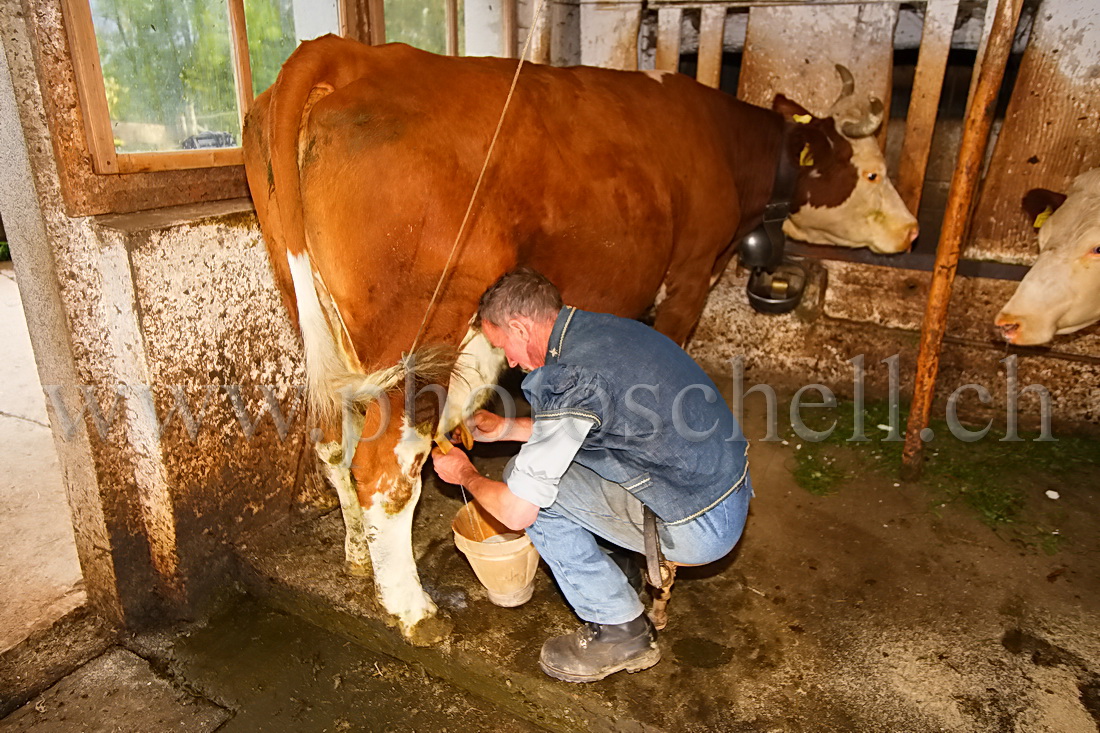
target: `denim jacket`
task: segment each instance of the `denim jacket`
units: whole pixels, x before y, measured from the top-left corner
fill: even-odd
[[[570,416],[588,420],[593,424],[574,460],[609,480],[620,484],[651,509],[664,523],[675,524],[693,519],[745,484],[747,469],[747,443],[732,414],[710,378],[681,348],[662,334],[638,322],[606,314],[587,312],[568,306],[560,311],[550,337],[545,365],[531,372],[521,384],[536,420]]]

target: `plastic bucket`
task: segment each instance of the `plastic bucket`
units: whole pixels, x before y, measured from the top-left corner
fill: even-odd
[[[525,533],[509,530],[488,514],[480,512],[475,503],[471,502],[459,509],[452,523],[456,546],[465,554],[479,580],[486,589],[491,602],[502,607],[520,606],[531,598],[534,588],[534,576],[539,560],[539,554]]]

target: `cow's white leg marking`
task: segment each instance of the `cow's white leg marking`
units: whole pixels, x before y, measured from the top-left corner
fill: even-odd
[[[305,352],[308,391],[312,404],[319,408],[319,416],[332,420],[335,413],[331,408],[339,399],[332,392],[332,377],[343,370],[341,357],[318,297],[308,253],[294,255],[288,252],[287,256],[291,272]],[[327,478],[335,488],[339,497],[345,528],[345,557],[353,573],[366,574],[370,566],[365,521],[350,472],[346,452],[339,442],[316,445],[318,454],[324,462]]]
[[[421,493],[420,470],[430,451],[431,443],[430,436],[424,435],[409,427],[406,421],[402,431],[402,437],[394,450],[402,474],[397,480],[411,484],[412,492],[405,504],[399,511],[391,513],[385,492],[375,494],[375,499],[365,513],[368,524],[369,549],[374,571],[375,583],[381,605],[390,613],[397,617],[406,634],[420,621],[436,613],[436,605],[421,587],[412,549],[412,522],[414,510]],[[396,487],[377,487],[391,489]]]
[[[481,331],[471,328],[464,337],[455,372],[450,384],[443,418],[440,427],[440,432],[445,433],[450,432],[466,417],[491,398],[492,390],[482,388],[496,383],[505,365],[505,357],[503,351],[492,346]]]
[[[356,488],[349,469],[345,465],[341,443],[337,441],[316,444],[316,451],[324,463],[327,478],[337,491],[345,528],[345,558],[352,573],[356,575],[368,575],[370,568],[370,562],[364,513],[358,499]]]

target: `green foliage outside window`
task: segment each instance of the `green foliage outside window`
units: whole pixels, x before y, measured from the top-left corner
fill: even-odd
[[[239,146],[240,124],[233,68],[227,0],[90,0],[115,144],[119,153],[128,153]],[[293,0],[245,0],[245,16],[254,94],[258,95],[274,82],[284,61],[297,46]],[[401,41],[436,53],[446,52],[446,25],[444,0],[385,0],[386,35],[388,41]],[[318,6],[298,8],[313,13],[322,12]],[[462,6],[459,2],[459,24],[462,28]]]
[[[293,15],[292,0],[246,0],[245,5],[246,24],[248,31],[250,61],[252,70],[254,95],[258,95],[273,84],[283,64],[297,46]]]
[[[237,144],[240,132],[231,58],[228,13],[225,0],[92,0],[91,5],[117,150],[122,153],[182,149],[189,138],[203,132],[225,132],[218,145],[194,144],[198,147],[223,147]]]
[[[446,12],[443,0],[385,0],[384,8],[386,35],[386,41],[400,41],[422,49],[441,54],[446,52]],[[462,11],[463,5],[459,2],[459,28],[463,27]],[[459,54],[463,53],[463,40],[461,32]]]

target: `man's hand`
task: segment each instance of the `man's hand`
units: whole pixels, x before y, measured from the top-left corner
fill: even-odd
[[[449,483],[460,485],[467,485],[471,479],[480,475],[467,456],[460,448],[454,447],[445,455],[437,448],[433,449],[432,455],[435,471],[440,478]]]
[[[479,410],[469,419],[468,424],[471,429],[474,439],[479,442],[495,442],[500,440],[509,427],[507,419],[501,416],[486,410]]]

